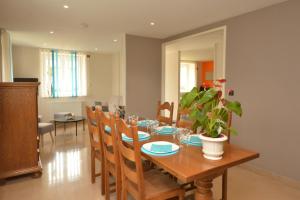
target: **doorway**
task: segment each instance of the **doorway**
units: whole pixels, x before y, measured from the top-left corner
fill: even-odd
[[[173,102],[177,106],[183,94],[190,91],[194,87],[200,88],[203,87],[213,87],[213,80],[226,78],[225,73],[226,34],[226,26],[214,29],[164,43],[162,47],[163,56],[162,77],[162,101],[166,101]],[[225,90],[225,84],[222,89]]]

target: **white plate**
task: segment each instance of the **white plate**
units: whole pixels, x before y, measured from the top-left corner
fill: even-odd
[[[142,131],[138,131],[138,135],[141,134],[145,135],[143,137],[139,137],[139,139],[144,139],[150,137],[150,134],[146,132]],[[123,132],[122,134],[122,138],[124,138],[132,140],[132,138],[127,137]]]
[[[150,142],[143,145],[142,147],[146,150],[150,152],[152,152],[157,154],[162,153],[172,153],[170,152],[155,152],[151,151],[151,148],[152,144],[159,144],[164,145],[171,144],[172,146],[172,152],[177,151],[179,150],[179,146],[173,143],[172,143],[165,141],[157,141],[153,142]]]

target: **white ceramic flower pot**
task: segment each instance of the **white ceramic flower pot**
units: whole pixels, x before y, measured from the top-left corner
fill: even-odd
[[[222,156],[224,152],[224,142],[229,138],[225,135],[221,134],[223,136],[218,138],[213,138],[205,136],[202,134],[201,133],[199,137],[200,137],[202,141],[203,147],[202,151],[203,151],[205,159],[206,158],[212,160],[218,160],[222,159]]]

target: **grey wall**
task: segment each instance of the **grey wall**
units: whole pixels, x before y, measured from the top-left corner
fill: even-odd
[[[244,116],[240,119],[235,118],[233,124],[238,130],[240,134],[233,138],[234,143],[246,148],[252,149],[261,153],[261,157],[251,164],[270,171],[276,174],[289,177],[295,180],[300,180],[300,130],[298,126],[300,123],[300,82],[300,0],[290,0],[290,1],[230,19],[225,21],[201,28],[166,39],[168,41],[187,35],[223,25],[227,25],[226,77],[228,81],[227,88],[233,88],[235,91],[235,98],[241,101],[244,111]]]
[[[137,36],[130,35],[126,35],[126,109],[129,114],[136,114],[140,116],[147,117],[155,118],[157,101],[161,99],[161,46],[162,40]]]

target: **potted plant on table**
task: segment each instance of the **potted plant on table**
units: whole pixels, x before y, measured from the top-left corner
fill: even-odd
[[[215,81],[213,88],[204,88],[204,90],[200,91],[196,88],[194,88],[183,96],[180,102],[181,108],[186,108],[190,109],[189,117],[193,122],[193,130],[201,129],[201,133],[199,137],[201,138],[203,145],[203,149],[204,157],[208,159],[215,160],[221,159],[224,152],[223,147],[225,142],[228,138],[225,134],[229,132],[233,134],[237,133],[230,125],[229,121],[232,113],[242,117],[242,111],[241,104],[237,101],[230,101],[224,98],[221,91],[222,85],[220,85],[227,81],[224,79]]]

